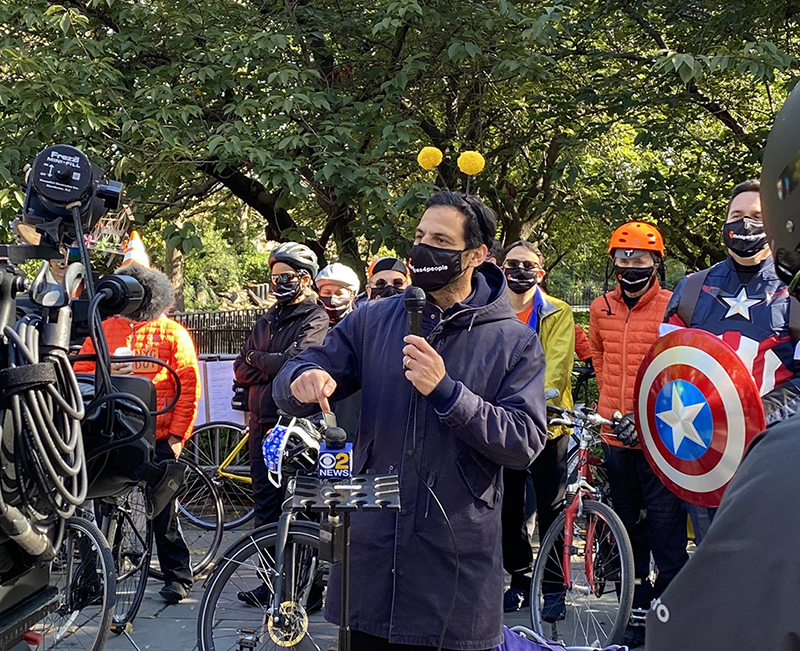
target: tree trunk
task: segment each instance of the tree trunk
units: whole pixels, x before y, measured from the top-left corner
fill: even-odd
[[[168,248],[166,252],[165,259],[166,273],[170,280],[175,293],[174,311],[181,312],[185,311],[184,288],[184,262],[182,253],[176,248]]]

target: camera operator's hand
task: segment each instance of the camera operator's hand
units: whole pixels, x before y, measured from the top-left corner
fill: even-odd
[[[326,413],[331,411],[328,399],[336,389],[337,384],[330,374],[321,369],[312,369],[304,372],[293,381],[290,386],[293,396],[299,401],[303,403],[318,403],[322,412]]]
[[[170,435],[168,439],[168,443],[176,459],[179,457],[182,451],[184,443],[183,439],[180,438],[174,435]]]
[[[616,423],[612,431],[616,438],[622,442],[626,447],[634,447],[639,441],[639,436],[636,428],[634,414],[631,412],[621,417]]]
[[[443,359],[438,353],[424,338],[414,335],[409,335],[404,338],[406,345],[403,349],[403,363],[406,377],[422,395],[428,396],[447,374]]]

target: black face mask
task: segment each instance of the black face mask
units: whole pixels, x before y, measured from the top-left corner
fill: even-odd
[[[725,224],[723,228],[723,238],[727,247],[739,257],[748,258],[755,256],[768,245],[767,237],[764,232],[762,221],[745,217],[736,221]]]
[[[640,291],[645,288],[653,276],[656,268],[655,266],[640,268],[620,267],[614,264],[614,272],[623,290],[629,293],[635,293]]]
[[[388,298],[394,296],[403,292],[403,289],[398,288],[392,285],[387,285],[379,289],[375,287],[370,287],[370,300],[373,300],[377,298]]]
[[[519,268],[505,269],[504,272],[509,290],[517,294],[524,294],[538,284],[538,270]]]
[[[461,264],[461,254],[465,251],[434,247],[424,244],[415,244],[410,251],[409,269],[410,269],[412,283],[427,292],[439,290],[451,283],[454,279],[462,273]]]
[[[351,311],[353,304],[352,300],[334,296],[322,296],[320,299],[328,315],[330,321],[334,324],[338,322]]]
[[[300,293],[302,288],[300,278],[287,282],[272,282],[272,293],[279,304],[283,304],[288,303],[297,298]]]

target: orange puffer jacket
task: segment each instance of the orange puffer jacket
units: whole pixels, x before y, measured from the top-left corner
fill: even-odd
[[[103,321],[103,328],[111,355],[117,348],[128,347],[137,356],[157,357],[175,370],[181,382],[181,394],[175,407],[164,415],[158,416],[156,426],[156,439],[161,440],[173,435],[185,441],[191,437],[193,426],[197,416],[200,393],[199,368],[194,344],[188,332],[177,322],[163,315],[150,321],[135,323],[119,317],[113,317]],[[134,374],[149,378],[155,386],[159,410],[174,400],[176,388],[173,378],[164,367],[145,362],[137,362],[132,365]],[[75,373],[94,373],[94,362],[77,362],[74,366]],[[80,354],[93,354],[95,350],[91,340],[87,338],[81,349]]]
[[[672,293],[655,283],[630,310],[623,300],[620,288],[606,294],[612,313],[608,315],[608,306],[602,296],[594,300],[590,307],[589,341],[600,394],[598,410],[601,416],[609,419],[617,411],[625,414],[633,411],[634,387],[636,376],[644,356],[659,337],[659,328]],[[604,441],[612,445],[623,445],[610,434],[603,437]]]

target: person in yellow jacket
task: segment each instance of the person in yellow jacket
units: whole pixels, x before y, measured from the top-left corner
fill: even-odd
[[[563,508],[567,482],[567,456],[569,437],[566,428],[558,428],[549,432],[545,448],[528,469],[521,471],[504,468],[504,494],[502,512],[503,550],[504,567],[511,576],[511,584],[504,597],[504,611],[512,612],[528,605],[532,552],[525,518],[526,484],[530,473],[536,500],[538,526],[540,535],[544,534]],[[504,250],[501,264],[508,286],[510,303],[519,318],[537,332],[545,355],[545,391],[558,390],[558,397],[551,400],[551,404],[568,409],[573,407],[571,384],[575,339],[575,326],[572,311],[568,304],[545,293],[539,286],[545,275],[543,256],[538,248],[530,242],[522,240],[513,243]],[[545,611],[551,604],[557,608],[561,594],[545,595]]]

